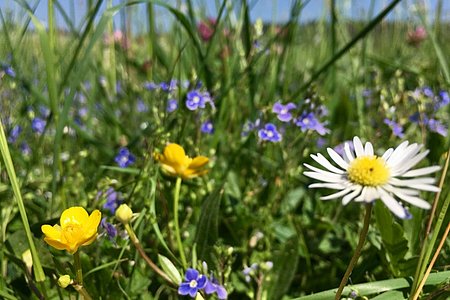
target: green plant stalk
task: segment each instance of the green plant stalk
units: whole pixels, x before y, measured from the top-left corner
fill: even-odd
[[[425,274],[426,269],[438,237],[440,230],[445,219],[446,214],[448,209],[450,205],[450,197],[446,197],[443,204],[440,212],[433,230],[433,233],[430,240],[428,240],[428,236],[425,237],[425,241],[423,246],[421,252],[417,269],[414,278],[411,291],[411,296],[415,294],[418,288],[419,282],[421,282]],[[444,179],[448,169],[448,162],[447,161],[442,176]],[[439,188],[442,189],[445,180],[441,180]],[[447,158],[450,154],[450,148],[447,154]]]
[[[352,258],[342,279],[338,289],[335,296],[335,300],[339,300],[346,285],[349,277],[353,269],[356,264],[361,253],[362,248],[366,239],[370,223],[372,207],[372,204],[366,204],[366,208],[364,220],[363,227],[361,231],[357,247],[356,246],[355,252]]]
[[[74,265],[76,277],[76,284],[74,284],[74,287],[85,300],[90,300],[92,299],[86,289],[84,288],[83,281],[82,267],[80,259],[80,254],[79,250],[73,254],[74,260]]]
[[[19,185],[12,160],[9,150],[2,122],[0,120],[0,149],[1,153],[8,175],[18,207],[22,222],[27,238],[28,243],[32,256],[35,279],[37,282],[41,282],[45,280],[45,275],[33,240],[33,236],[31,232],[25,207],[21,194]]]
[[[180,258],[184,269],[188,268],[187,267],[187,262],[185,256],[183,244],[181,238],[178,216],[179,204],[179,200],[181,185],[182,179],[181,177],[177,177],[174,193],[174,202],[173,206],[174,210],[174,220],[175,232],[177,243],[178,249],[180,254]]]
[[[169,283],[175,286],[175,283],[169,278],[167,274],[156,265],[146,254],[140,243],[140,242],[129,223],[125,223],[124,226],[129,236],[131,241],[140,255],[153,270],[165,280]]]

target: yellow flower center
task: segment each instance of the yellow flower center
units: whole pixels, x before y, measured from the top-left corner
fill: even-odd
[[[390,172],[384,161],[381,157],[373,156],[363,156],[355,159],[350,163],[348,170],[348,178],[354,183],[359,184],[363,186],[377,186],[385,184],[389,180]]]
[[[76,243],[80,241],[83,237],[84,232],[82,226],[79,224],[73,223],[65,226],[62,230],[62,234],[68,243]]]

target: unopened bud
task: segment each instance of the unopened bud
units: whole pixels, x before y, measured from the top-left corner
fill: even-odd
[[[118,220],[124,224],[125,224],[129,223],[132,218],[133,214],[133,213],[130,207],[126,204],[121,204],[117,209],[115,215]]]
[[[57,282],[60,287],[65,288],[71,284],[72,282],[72,280],[69,275],[63,275],[59,277],[58,282]]]

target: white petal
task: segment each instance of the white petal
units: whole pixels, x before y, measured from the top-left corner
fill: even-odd
[[[376,188],[372,187],[367,187],[365,201],[367,202],[371,202],[375,200],[380,198],[380,196]]]
[[[414,188],[420,190],[434,192],[439,192],[440,190],[440,188],[433,185],[421,184],[417,184],[419,185],[415,185]]]
[[[439,166],[430,166],[432,167],[418,168],[420,169],[411,170],[401,175],[403,177],[413,177],[420,176],[436,172],[440,170],[442,168]]]
[[[331,177],[324,176],[323,174],[315,172],[309,172],[307,171],[303,173],[303,174],[308,177],[319,180],[319,181],[333,183],[341,183],[345,182],[345,179],[343,178]]]
[[[378,191],[381,197],[382,202],[388,207],[390,211],[396,215],[398,217],[404,219],[408,216],[407,215],[405,208],[394,198],[382,189],[381,188],[377,188]]]
[[[352,190],[349,188],[347,188],[343,190],[326,196],[320,197],[321,200],[329,200],[338,198],[347,194]]]
[[[402,200],[407,202],[413,205],[423,209],[429,209],[431,208],[431,204],[424,200],[420,198],[407,195],[400,193],[396,193],[395,196],[396,196]]]
[[[374,152],[372,144],[370,142],[366,142],[364,151],[365,153],[365,155],[369,156],[373,156],[374,154]]]
[[[343,197],[342,202],[343,205],[346,205],[357,196],[360,192],[362,188],[361,186],[356,186],[356,189],[351,193]]]
[[[339,165],[342,168],[346,170],[348,170],[347,169],[349,165],[340,155],[331,148],[327,148],[328,153],[335,163]]]
[[[394,172],[398,173],[402,172],[402,173],[408,170],[406,166],[411,163],[411,161],[415,159],[416,155],[420,152],[422,145],[412,144],[405,149],[400,157],[397,158],[396,161],[390,161],[389,165],[393,171]],[[402,171],[399,170],[404,170]]]
[[[365,155],[363,146],[360,139],[358,139],[360,138],[355,136],[353,139],[353,143],[355,151],[357,157],[360,157]]]
[[[366,186],[367,187],[363,187],[361,192],[359,196],[355,198],[355,200],[356,202],[360,202],[365,200],[365,197],[367,190],[368,187]]]
[[[402,180],[397,178],[391,178],[389,181],[390,184],[397,186],[408,186],[414,188],[415,188],[415,185],[422,184],[433,184],[435,181],[435,179],[430,177],[426,177],[420,178],[421,177],[418,178]]]
[[[399,193],[400,193],[411,196],[415,196],[419,195],[419,190],[417,190],[401,187],[395,187],[389,184],[386,184],[382,187],[386,190],[394,194]]]
[[[313,166],[308,164],[304,163],[304,166],[313,171],[330,177],[336,177],[340,178],[343,176],[340,174],[338,174],[326,171]]]
[[[347,185],[342,183],[315,183],[309,185],[308,188],[324,188],[341,190],[346,188]]]
[[[344,146],[344,152],[346,159],[347,162],[350,162],[354,160],[354,157],[350,149],[350,147],[348,143],[345,143]]]
[[[342,174],[346,172],[342,170],[337,168],[330,163],[322,154],[318,153],[317,155],[312,154],[311,157],[317,162],[330,171],[335,173]]]
[[[392,174],[393,172],[392,176],[396,176],[393,174],[396,173],[396,175],[399,175],[404,173],[413,167],[425,157],[429,152],[429,150],[427,150],[411,158],[407,161],[404,162],[406,163],[401,164],[397,170],[393,169]]]
[[[407,146],[409,142],[407,141],[406,141],[402,143],[396,148],[395,149],[386,161],[388,165],[390,165],[394,163],[399,157],[402,157],[404,149],[406,149]]]
[[[388,148],[382,156],[382,157],[386,162],[388,159],[394,151],[394,149],[393,148],[389,148],[389,150]]]

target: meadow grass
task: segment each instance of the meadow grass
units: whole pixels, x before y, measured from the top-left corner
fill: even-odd
[[[327,299],[340,298],[365,299],[448,299],[449,295],[449,190],[448,185],[450,85],[448,54],[450,50],[449,23],[441,18],[442,0],[433,21],[419,4],[404,21],[385,18],[403,3],[393,0],[379,12],[372,9],[358,20],[348,19],[336,1],[330,1],[323,18],[306,23],[299,21],[309,1],[292,1],[289,20],[284,23],[251,21],[251,2],[217,1],[217,17],[211,21],[202,6],[190,0],[177,7],[162,1],[126,1],[115,7],[111,1],[88,1],[89,8],[80,25],[74,24],[73,11],[65,11],[59,0],[48,1],[48,27],[34,15],[38,2],[16,1],[19,7],[15,13],[0,8],[0,115],[1,119],[0,204],[0,296],[9,299],[178,299],[189,290],[199,299],[223,299],[225,289],[229,299]],[[433,176],[440,192],[422,192],[418,196],[431,204],[429,211],[404,202],[408,218],[400,219],[380,199],[366,203],[319,200],[332,192],[308,187],[316,181],[303,174],[309,170],[304,164],[317,165],[310,155],[320,152],[328,158],[327,147],[343,152],[343,142],[354,145],[354,135],[372,143],[377,155],[406,141],[421,144],[430,151],[417,167],[442,166]],[[41,225],[61,223],[84,230],[82,236],[65,231],[64,246],[52,244]],[[112,18],[121,13],[131,23],[140,11],[145,17],[138,35],[126,28],[116,29]],[[64,212],[73,207],[82,207],[90,214],[99,209],[103,217],[101,224],[86,221],[81,212],[71,210],[71,220],[59,219]],[[166,29],[157,28],[160,16],[156,8],[163,9],[174,19]],[[180,144],[192,161],[179,152],[166,152],[168,143]],[[59,14],[64,25],[56,23],[55,14]],[[208,277],[208,287],[203,288],[203,276]],[[414,189],[418,182],[403,187]],[[293,104],[286,112],[282,105]],[[97,227],[98,236],[89,230]]]

